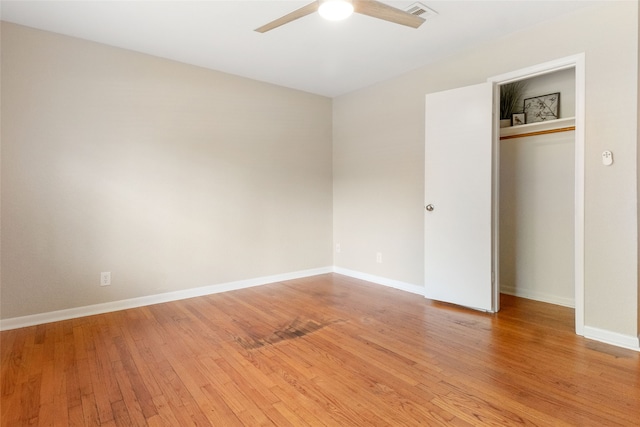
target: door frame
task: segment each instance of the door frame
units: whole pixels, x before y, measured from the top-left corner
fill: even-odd
[[[494,117],[492,148],[493,156],[492,199],[492,213],[493,291],[493,311],[497,312],[500,307],[499,248],[499,181],[500,161],[499,157],[500,145],[499,125],[497,127],[497,117],[499,117],[500,85],[515,81],[534,77],[570,68],[575,69],[575,129],[574,160],[575,164],[574,189],[574,288],[575,322],[576,335],[584,335],[584,270],[585,266],[584,255],[584,214],[585,150],[585,54],[581,53],[500,75],[487,79],[493,86],[493,95]]]

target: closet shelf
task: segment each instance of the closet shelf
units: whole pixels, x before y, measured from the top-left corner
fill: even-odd
[[[508,127],[500,129],[500,140],[525,137],[530,136],[561,132],[571,131],[575,130],[575,120],[574,116],[569,118],[565,118],[516,126]]]

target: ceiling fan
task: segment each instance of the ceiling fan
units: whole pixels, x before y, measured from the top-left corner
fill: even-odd
[[[256,29],[257,32],[264,33],[283,25],[318,11],[325,18],[331,20],[339,20],[347,18],[353,12],[365,15],[414,28],[418,28],[426,20],[421,17],[374,0],[317,0],[262,26]]]

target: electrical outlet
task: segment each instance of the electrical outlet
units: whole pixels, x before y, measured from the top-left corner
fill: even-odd
[[[111,285],[111,273],[109,272],[101,272],[100,277],[100,286],[106,286]]]
[[[376,263],[381,264],[382,262],[382,256],[381,252],[377,252],[376,255]]]
[[[337,246],[335,247],[336,253],[340,253],[341,251],[341,244],[339,243],[335,245]]]

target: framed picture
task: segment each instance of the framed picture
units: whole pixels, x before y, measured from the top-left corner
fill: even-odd
[[[524,111],[526,119],[526,123],[532,123],[544,121],[554,120],[559,118],[558,112],[559,106],[560,92],[546,95],[524,99]]]
[[[516,126],[525,124],[525,113],[516,113],[512,114],[512,126]]]

